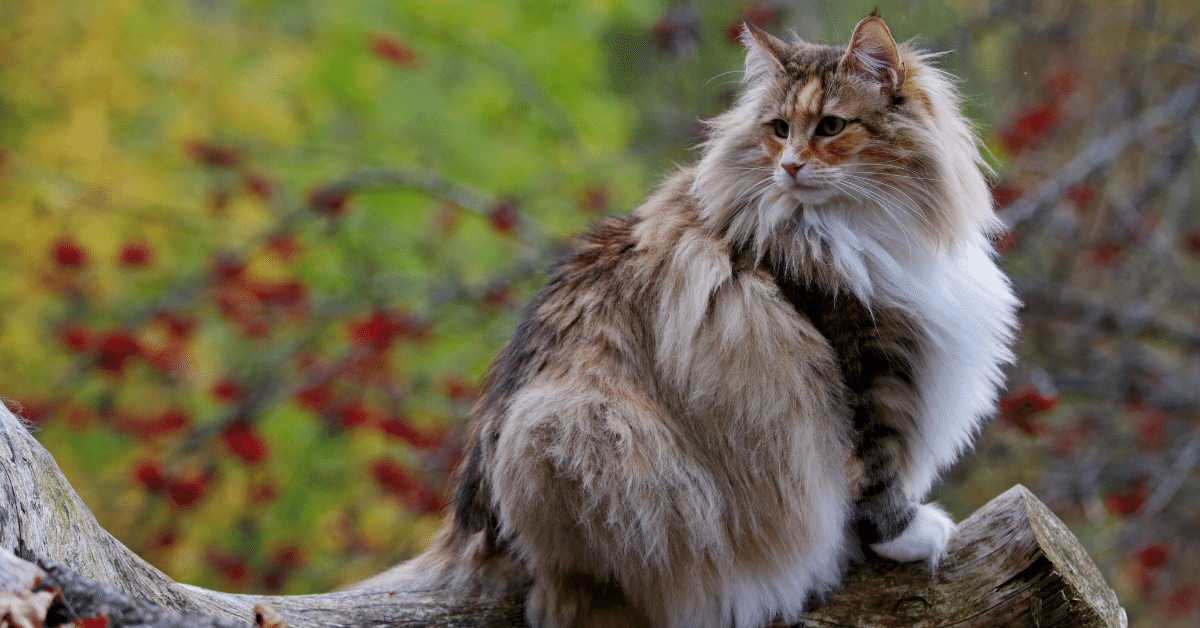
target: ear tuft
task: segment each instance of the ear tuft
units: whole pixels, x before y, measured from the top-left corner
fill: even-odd
[[[899,91],[904,83],[906,76],[904,64],[900,57],[897,45],[883,19],[874,13],[856,26],[847,50],[840,63],[842,68],[851,73],[879,83],[893,94]]]
[[[774,73],[783,73],[785,66],[785,60],[789,57],[790,46],[748,20],[743,20],[743,27],[741,35],[741,42],[746,47],[748,55],[747,68],[751,67],[752,59],[757,56],[762,63]]]

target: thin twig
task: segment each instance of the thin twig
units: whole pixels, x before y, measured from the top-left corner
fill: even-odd
[[[1135,141],[1169,121],[1192,115],[1200,106],[1200,80],[1184,86],[1134,120],[1122,124],[1108,134],[1093,141],[1070,161],[1034,190],[1026,194],[1000,212],[1000,218],[1010,229],[1037,217],[1055,203],[1074,185],[1113,162]]]

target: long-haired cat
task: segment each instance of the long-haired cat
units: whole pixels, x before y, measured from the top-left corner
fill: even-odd
[[[955,526],[943,511],[923,501],[939,471],[957,459],[993,407],[1014,331],[1016,300],[996,263],[989,237],[997,228],[975,137],[961,113],[951,79],[922,54],[895,42],[883,20],[873,15],[859,23],[847,48],[784,42],[746,23],[745,89],[732,109],[710,121],[699,164],[675,172],[630,216],[602,221],[558,267],[491,368],[484,395],[476,407],[452,512],[428,551],[357,587],[454,588],[484,592],[527,590],[526,619],[537,628],[615,624],[684,628],[761,626],[775,618],[795,621],[811,596],[837,585],[847,559],[865,547],[893,560],[937,562]]]

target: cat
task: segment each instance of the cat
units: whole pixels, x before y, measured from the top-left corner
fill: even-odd
[[[603,220],[557,266],[490,370],[473,416],[451,512],[427,552],[360,584],[356,588],[455,589],[501,594],[527,590],[526,619],[535,628],[616,625],[692,628],[757,627],[776,619],[796,621],[811,598],[837,586],[848,559],[867,549],[889,559],[937,564],[956,526],[942,509],[923,502],[938,474],[959,457],[994,406],[1015,331],[1016,297],[995,262],[990,238],[998,231],[977,140],[961,112],[952,79],[923,54],[895,41],[883,20],[874,14],[858,23],[847,48],[783,42],[749,22],[744,25],[745,88],[730,110],[709,121],[699,163],[676,171],[630,216]]]

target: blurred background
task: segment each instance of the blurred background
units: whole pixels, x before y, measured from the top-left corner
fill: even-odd
[[[1200,258],[1200,35],[1200,9],[1194,1],[990,0],[827,2],[384,0],[0,0],[0,395],[30,423],[107,530],[174,579],[227,591],[302,593],[321,591],[365,577],[417,551],[437,525],[480,376],[571,237],[600,216],[629,213],[663,173],[694,159],[700,119],[723,111],[737,91],[742,54],[736,42],[742,16],[782,36],[843,45],[857,21],[877,6],[897,38],[944,54],[939,63],[956,75],[994,166],[994,198],[1011,230],[997,244],[1025,304],[1019,356],[997,418],[936,495],[959,519],[1018,481],[1035,491],[1074,530],[1116,589],[1135,626],[1196,625],[1200,617]]]

